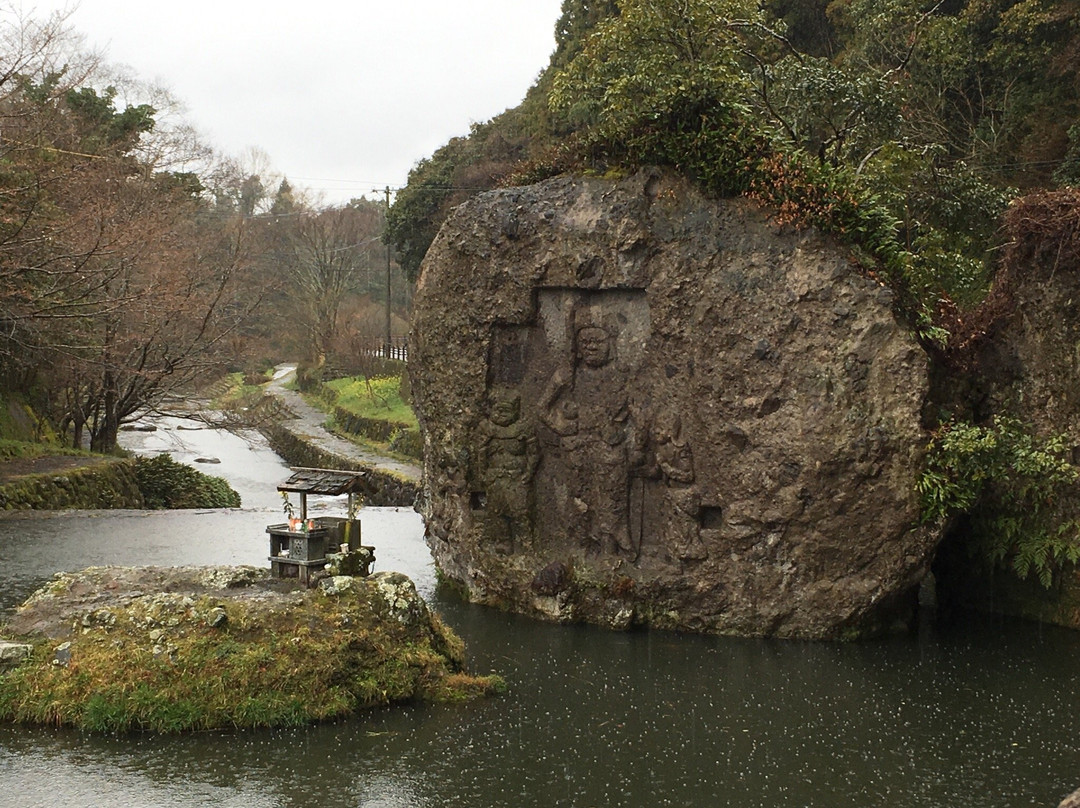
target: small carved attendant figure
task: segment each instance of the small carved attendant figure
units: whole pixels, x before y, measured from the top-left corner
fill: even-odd
[[[540,417],[558,437],[560,459],[573,476],[566,482],[571,494],[571,526],[582,544],[590,551],[611,554],[636,555],[630,541],[628,503],[632,428],[624,375],[614,363],[614,332],[595,322],[580,322],[575,334],[575,363],[572,369],[560,368],[553,376],[540,402]]]
[[[479,456],[483,465],[482,475],[486,497],[485,533],[498,552],[507,554],[515,552],[515,547],[531,536],[532,521],[530,503],[531,483],[538,460],[535,435],[531,424],[521,417],[520,396],[513,390],[492,391],[489,417],[479,425]]]
[[[666,519],[664,530],[667,545],[679,558],[688,561],[705,559],[709,553],[701,540],[698,518],[700,507],[700,498],[697,491],[691,486],[695,479],[691,446],[683,439],[681,419],[677,413],[669,411],[658,416],[654,424],[653,433],[655,472],[664,486],[664,511]]]

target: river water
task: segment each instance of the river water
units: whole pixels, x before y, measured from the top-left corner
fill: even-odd
[[[438,588],[419,516],[405,509],[372,508],[361,512],[365,542],[377,545],[377,568],[402,570],[467,642],[474,672],[499,671],[510,684],[506,697],[464,705],[395,707],[335,724],[285,731],[203,733],[177,737],[134,735],[103,737],[63,730],[0,726],[0,806],[280,808],[286,806],[398,808],[575,806],[735,806],[1051,808],[1080,783],[1080,634],[994,618],[941,625],[928,618],[918,634],[855,645],[687,636],[658,632],[612,633],[586,627],[548,626],[458,602]],[[73,512],[0,518],[0,609],[9,610],[55,572],[97,564],[267,564],[266,524],[280,518],[280,499],[273,488],[288,471],[257,436],[181,430],[182,422],[165,418],[157,432],[126,434],[129,447],[146,453],[170,448],[178,459],[218,458],[223,462],[199,467],[230,479],[245,499],[242,509],[198,512]]]

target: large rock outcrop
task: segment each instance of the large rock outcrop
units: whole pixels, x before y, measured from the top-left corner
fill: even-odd
[[[706,200],[683,181],[657,171],[619,181],[564,179],[482,195],[455,210],[428,253],[416,295],[410,371],[425,442],[429,543],[442,574],[463,586],[473,600],[559,620],[782,636],[843,637],[887,627],[909,606],[908,595],[926,572],[936,537],[920,526],[914,486],[926,445],[919,418],[927,387],[926,355],[893,314],[891,292],[857,272],[842,250],[815,235],[782,233],[748,202]]]

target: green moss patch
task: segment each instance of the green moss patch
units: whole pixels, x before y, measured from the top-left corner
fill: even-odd
[[[322,386],[330,404],[349,414],[369,419],[390,422],[402,428],[415,428],[417,424],[416,418],[402,392],[402,376],[383,376],[374,378],[355,377],[341,378],[326,382]]]
[[[472,677],[463,671],[463,644],[423,603],[406,577],[386,572],[369,578],[329,578],[319,590],[293,589],[253,568],[194,568],[162,569],[95,568],[64,576],[31,597],[7,627],[6,633],[35,644],[33,658],[0,679],[0,719],[108,732],[135,730],[170,732],[210,729],[289,726],[344,717],[370,707],[411,700],[458,701],[495,692],[502,687],[498,677]]]
[[[45,457],[68,457],[81,458],[90,456],[87,452],[79,450],[62,448],[52,444],[40,443],[7,439],[0,439],[0,462],[9,462],[15,460],[32,460]]]

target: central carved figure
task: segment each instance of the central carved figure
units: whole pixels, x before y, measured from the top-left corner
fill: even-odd
[[[540,401],[540,418],[558,437],[558,458],[572,474],[566,482],[570,496],[569,526],[588,552],[634,555],[629,528],[628,507],[629,473],[634,444],[634,427],[625,388],[626,377],[614,364],[616,336],[613,326],[591,320],[587,313],[579,313],[575,320],[573,364],[556,369]]]

